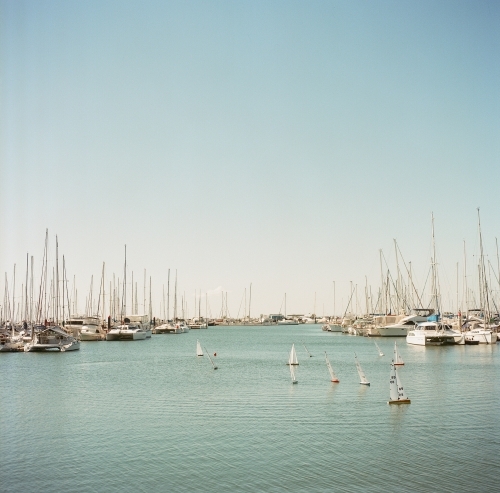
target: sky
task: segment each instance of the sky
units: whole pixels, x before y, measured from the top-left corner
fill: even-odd
[[[406,262],[411,262],[415,283],[423,290],[432,255],[431,214],[435,217],[435,239],[443,299],[456,308],[457,277],[463,280],[465,243],[469,283],[473,285],[478,258],[478,206],[486,256],[496,268],[496,239],[500,234],[498,187],[500,172],[500,3],[492,1],[166,1],[0,1],[0,269],[12,287],[14,263],[18,274],[17,286],[23,282],[27,255],[34,255],[35,275],[39,280],[46,228],[49,232],[50,266],[54,266],[56,234],[70,280],[74,278],[82,300],[88,293],[92,274],[97,285],[104,261],[107,283],[113,274],[122,278],[125,244],[129,279],[133,270],[141,293],[144,271],[151,277],[154,312],[158,312],[169,268],[192,313],[196,291],[208,294],[212,314],[220,312],[222,291],[227,292],[230,315],[243,314],[244,292],[252,287],[252,315],[279,312],[287,292],[287,313],[343,313],[353,282],[362,292],[367,282],[374,294],[380,286],[380,249],[395,272],[394,238]]]

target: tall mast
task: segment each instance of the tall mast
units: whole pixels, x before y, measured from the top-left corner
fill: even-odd
[[[432,267],[432,296],[434,300],[434,306],[436,314],[439,314],[439,307],[437,289],[437,283],[436,260],[435,244],[434,223],[434,218],[433,213],[431,213],[432,223],[432,246],[433,250]]]
[[[168,321],[170,317],[169,316],[170,292],[170,267],[168,270],[167,293],[167,319]]]
[[[252,288],[252,283],[250,283],[249,301],[249,308],[248,317],[250,323],[251,315],[251,306]]]

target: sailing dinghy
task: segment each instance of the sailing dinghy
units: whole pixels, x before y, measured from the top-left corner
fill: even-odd
[[[369,386],[371,384],[370,383],[367,379],[361,366],[357,358],[356,352],[355,354],[355,360],[356,366],[360,379],[360,384]]]
[[[397,371],[397,367],[395,365],[393,361],[391,364],[390,387],[390,399],[387,404],[410,404],[411,400],[406,396],[405,392]]]
[[[292,382],[292,384],[297,384],[298,382],[298,380],[296,379],[294,366],[291,364],[288,366],[290,367],[290,371]]]
[[[326,351],[325,352],[325,356],[326,364],[330,374],[331,380],[331,382],[335,383],[339,383],[339,380],[334,371],[329,361]]]
[[[200,343],[199,340],[197,340],[196,353],[197,356],[203,356],[204,354]]]
[[[298,362],[296,351],[293,343],[292,346],[290,353],[289,358],[287,365],[296,365],[300,364]]]
[[[306,344],[302,342],[302,344],[307,353],[309,357],[312,357],[312,354],[310,353],[305,345]]]
[[[398,351],[397,344],[395,341],[394,352],[394,357],[393,361],[394,365],[399,366],[403,366],[404,364],[404,362],[401,357]]]
[[[215,364],[206,348],[206,347],[204,348],[207,355],[212,365],[214,370],[218,369],[218,368]]]

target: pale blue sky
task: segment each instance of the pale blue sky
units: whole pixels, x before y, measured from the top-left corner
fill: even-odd
[[[334,279],[337,287],[337,310],[348,294],[350,280],[364,286],[366,274],[375,291],[379,281],[379,248],[393,261],[393,238],[397,239],[421,286],[426,278],[430,255],[430,211],[434,211],[441,271],[454,291],[456,262],[461,262],[464,238],[472,255],[477,252],[476,207],[480,206],[487,252],[495,259],[495,237],[500,236],[497,189],[500,177],[500,5],[496,2],[449,1],[389,2],[197,1],[167,2],[0,1],[1,93],[0,187],[1,221],[0,271],[12,276],[12,264],[24,265],[27,251],[41,264],[45,228],[57,235],[71,275],[75,273],[81,293],[88,289],[90,275],[99,276],[102,263],[121,276],[124,244],[128,245],[130,267],[137,273],[152,273],[157,302],[168,268],[178,269],[180,286],[192,306],[195,289],[229,291],[229,309],[235,316],[245,287],[253,282],[253,313],[276,312],[286,290],[289,312],[312,312],[317,292],[317,312],[332,312]],[[213,312],[220,306],[219,298],[213,298]]]

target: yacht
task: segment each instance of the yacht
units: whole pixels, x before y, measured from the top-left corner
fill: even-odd
[[[90,324],[88,325],[83,325],[80,330],[80,341],[100,341],[105,340],[105,334],[99,325]]]
[[[427,346],[428,345],[445,345],[464,344],[465,342],[463,334],[452,330],[450,325],[443,324],[439,322],[424,322],[416,325],[408,331],[406,338],[408,344]]]
[[[496,344],[497,340],[497,333],[492,330],[486,329],[481,327],[477,327],[468,331],[464,333],[466,343],[471,344]]]
[[[149,315],[131,315],[124,318],[124,323],[113,328],[106,334],[106,341],[121,340],[144,340],[149,337],[151,337],[151,327],[149,323]]]
[[[69,334],[62,328],[58,326],[50,326],[38,325],[33,328],[31,341],[26,343],[24,347],[25,352],[44,351],[54,350],[62,352],[76,350],[80,350],[80,343],[76,338]]]
[[[388,315],[375,317],[376,330],[381,337],[403,337],[407,336],[408,332],[415,327],[416,324],[426,322],[430,316],[434,315],[434,309],[415,308],[410,315]]]
[[[282,319],[277,321],[277,324],[280,325],[298,325],[298,321],[295,319],[290,319],[284,318]]]
[[[102,339],[82,339],[83,340],[102,340],[104,334],[99,331],[100,325],[100,321],[99,317],[91,316],[73,316],[64,323],[64,329],[74,337],[77,338],[79,337],[84,327],[86,328],[86,332],[90,334],[95,333],[99,333]]]

